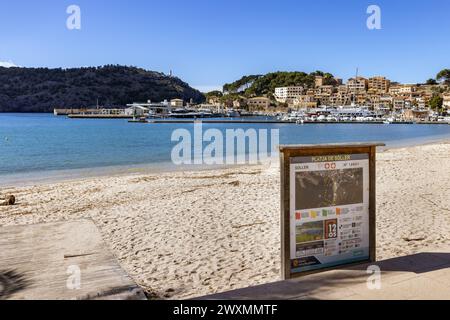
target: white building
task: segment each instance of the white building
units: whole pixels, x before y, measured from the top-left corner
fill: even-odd
[[[278,102],[285,103],[289,101],[293,101],[293,100],[298,98],[301,97],[304,91],[304,88],[300,86],[291,86],[287,87],[281,87],[275,88],[275,95],[274,93],[275,98]]]
[[[403,84],[399,89],[399,93],[402,94],[411,94],[416,91],[417,88],[416,85],[408,84]]]
[[[145,107],[138,105],[131,105],[131,106],[125,109],[125,115],[130,116],[136,116],[140,117],[141,116],[145,116],[149,114],[149,109]]]
[[[146,113],[160,113],[165,114],[169,113],[172,109],[170,102],[169,103],[166,99],[162,102],[158,103],[152,103],[150,100],[146,103],[137,103],[127,104],[128,109],[127,107],[128,112],[134,112],[134,110],[142,110],[146,109],[149,111]],[[132,115],[134,114],[129,114]]]

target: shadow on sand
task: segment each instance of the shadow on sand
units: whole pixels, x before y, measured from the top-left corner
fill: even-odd
[[[0,270],[0,300],[6,300],[10,298],[14,294],[20,291],[26,289],[30,285],[30,281],[27,280],[24,275],[17,272],[13,270]]]
[[[447,268],[450,268],[450,253],[430,253],[426,252],[400,257],[390,259],[372,263],[365,263],[356,265],[340,267],[326,272],[313,274],[298,278],[245,288],[198,298],[198,300],[204,300],[206,299],[217,300],[235,299],[240,300],[244,299],[265,300],[290,299],[299,299],[306,298],[311,299],[315,294],[340,290],[345,294],[346,288],[358,286],[366,286],[368,278],[367,268],[374,265],[380,267],[382,279],[402,275],[413,277],[422,274]]]

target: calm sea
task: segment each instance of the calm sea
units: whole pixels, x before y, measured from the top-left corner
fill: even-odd
[[[123,120],[76,120],[63,117],[56,117],[51,114],[0,114],[0,184],[15,181],[33,180],[63,173],[67,176],[81,171],[98,173],[114,168],[133,168],[141,166],[152,168],[171,168],[171,150],[176,143],[170,141],[174,129],[184,128],[192,131],[194,124],[133,124]],[[443,139],[450,138],[450,125],[425,125],[343,124],[307,124],[303,125],[287,124],[203,124],[203,129],[216,128],[223,132],[227,129],[241,128],[245,130],[249,128],[262,129],[279,129],[281,144],[320,143],[369,141],[384,141],[388,146],[414,144]]]

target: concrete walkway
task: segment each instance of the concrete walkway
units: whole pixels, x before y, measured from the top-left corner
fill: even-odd
[[[73,300],[97,299],[108,300],[146,300],[144,292],[139,288],[119,265],[104,243],[97,228],[91,220],[79,220],[54,223],[19,226],[0,227],[0,300]]]
[[[277,299],[289,300],[318,299],[345,299],[367,300],[392,299],[399,300],[412,299],[416,300],[421,299],[450,299],[450,246],[436,250],[429,250],[409,256],[390,259],[374,263],[342,268],[286,281],[282,281],[223,293],[200,298],[209,300],[238,299],[272,300]],[[381,289],[369,289],[367,283],[371,274],[366,273],[369,265],[377,265],[381,271]]]

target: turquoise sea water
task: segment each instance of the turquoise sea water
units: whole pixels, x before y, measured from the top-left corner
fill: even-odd
[[[125,120],[76,120],[63,117],[56,117],[51,114],[0,114],[0,182],[9,176],[24,177],[28,175],[47,174],[64,170],[89,169],[128,166],[171,166],[171,150],[176,143],[171,141],[172,131],[181,127],[193,131],[193,124],[132,124]],[[223,132],[227,129],[241,128],[245,130],[249,128],[262,129],[280,129],[280,144],[319,143],[369,141],[381,141],[388,145],[413,144],[446,138],[450,138],[450,125],[431,125],[337,124],[307,124],[303,125],[287,124],[203,124],[203,129],[216,128]]]

